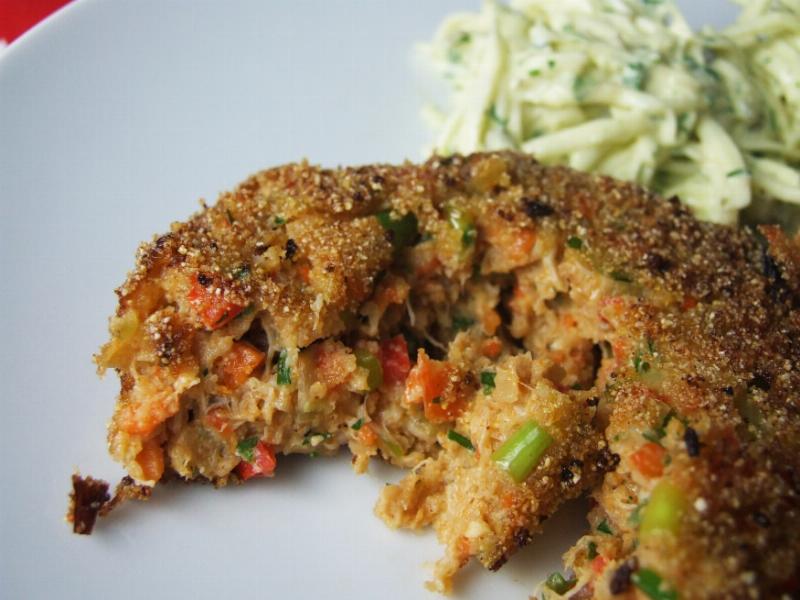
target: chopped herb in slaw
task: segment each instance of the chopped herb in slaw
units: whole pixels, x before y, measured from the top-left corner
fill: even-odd
[[[448,110],[424,109],[436,132],[434,149],[442,155],[512,147],[532,154],[546,164],[561,164],[637,182],[665,196],[678,195],[700,219],[735,224],[744,208],[757,219],[793,220],[790,204],[800,213],[800,7],[789,0],[756,0],[744,2],[739,21],[723,30],[693,32],[672,1],[614,0],[512,0],[508,3],[488,1],[479,13],[458,13],[445,20],[432,43],[422,46],[427,59],[451,89]]]

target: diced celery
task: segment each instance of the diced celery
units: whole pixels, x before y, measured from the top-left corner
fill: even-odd
[[[356,349],[355,352],[357,366],[366,369],[368,373],[367,384],[370,391],[380,388],[383,382],[383,373],[381,364],[377,357],[366,349]]]

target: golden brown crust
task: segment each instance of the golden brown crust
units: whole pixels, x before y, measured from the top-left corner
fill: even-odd
[[[357,453],[390,455],[388,441],[368,450],[348,427],[363,415],[410,454],[392,460],[406,466],[424,456],[438,456],[445,427],[426,424],[420,409],[397,401],[403,394],[362,390],[367,372],[352,365],[354,348],[367,349],[411,325],[452,341],[456,311],[482,303],[512,315],[497,331],[504,359],[522,346],[555,364],[542,377],[573,402],[587,397],[569,390],[596,373],[595,392],[603,398],[590,432],[609,443],[608,456],[622,455],[621,468],[607,476],[595,494],[618,535],[607,554],[617,566],[634,559],[658,570],[683,590],[702,590],[709,571],[720,591],[696,592],[697,597],[755,594],[767,597],[790,589],[800,560],[800,369],[800,271],[797,244],[766,228],[767,246],[753,231],[697,222],[675,199],[663,201],[633,185],[557,167],[544,167],[524,155],[505,152],[432,159],[422,165],[376,166],[330,170],[299,164],[260,172],[211,206],[141,249],[136,268],[122,287],[114,340],[101,354],[100,365],[122,368],[124,385],[111,433],[113,452],[143,479],[146,444],[167,445],[174,461],[185,457],[174,436],[216,392],[213,361],[254,328],[254,312],[274,348],[290,348],[308,395],[328,401],[316,422],[275,384],[275,368],[270,361],[234,401],[243,436],[258,419],[267,441],[292,452],[309,431],[322,438],[325,451],[347,441]],[[626,523],[636,501],[614,510],[621,492],[646,500],[656,480],[644,481],[626,457],[643,443],[642,433],[670,411],[677,416],[661,443],[671,461],[662,475],[685,492],[691,506],[670,557],[638,542],[636,526]],[[503,521],[493,548],[467,548],[491,567],[528,539],[539,516],[549,514],[569,492],[552,486],[530,492],[538,508],[515,511],[520,522]],[[441,482],[429,479],[423,495],[395,494],[409,506],[406,525],[429,523],[444,503]],[[385,209],[396,219],[413,212],[418,222],[421,243],[400,253],[374,214]],[[333,363],[350,365],[347,379],[311,389],[325,367],[314,344],[334,336],[345,345]],[[248,317],[233,319],[223,311],[210,329],[190,297],[197,283]],[[474,243],[465,251],[464,232],[453,229],[454,213],[474,222]],[[214,437],[216,447],[235,465],[235,440]],[[608,574],[592,579],[596,596],[608,595]],[[688,456],[684,436],[696,436],[697,451]],[[477,343],[496,333],[489,318]],[[572,319],[570,324],[545,320],[545,312]],[[597,347],[605,353],[598,365],[588,360]],[[465,374],[484,363],[469,357]],[[468,427],[475,414],[472,408],[458,425]],[[573,460],[583,460],[591,451],[584,447]],[[124,341],[127,330],[136,331],[135,342]],[[133,355],[146,359],[129,369]],[[453,459],[454,468],[475,468]],[[525,398],[525,411],[536,404]]]

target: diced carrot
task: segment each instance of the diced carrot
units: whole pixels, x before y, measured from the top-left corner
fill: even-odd
[[[663,473],[663,458],[666,451],[662,446],[653,442],[647,442],[630,456],[631,461],[636,469],[644,476],[650,478],[660,477]]]
[[[597,555],[591,562],[591,568],[594,573],[600,575],[605,569],[607,565],[607,559],[601,555]]]
[[[462,413],[465,407],[463,399],[459,398],[449,399],[445,396],[444,398],[435,398],[424,403],[424,412],[427,419],[433,423],[441,423],[454,420]]]
[[[406,383],[405,398],[408,403],[416,404],[432,400],[442,395],[449,381],[449,370],[447,365],[441,361],[431,360],[423,349],[418,352],[417,363],[410,372]]]
[[[379,440],[378,436],[370,422],[365,424],[363,424],[358,433],[359,441],[365,445],[370,446],[376,446]]]
[[[305,262],[297,265],[297,272],[300,277],[306,284],[310,283],[310,279],[311,265]]]
[[[158,481],[164,473],[164,454],[160,444],[152,440],[145,441],[142,449],[137,455],[135,461],[141,467],[143,479],[147,481]]]
[[[536,236],[535,232],[529,229],[522,229],[515,233],[510,253],[513,258],[517,261],[523,261],[527,259],[536,241]]]
[[[265,354],[247,342],[238,341],[233,343],[231,350],[216,361],[215,366],[219,384],[231,391],[239,388],[264,361]]]
[[[481,345],[481,353],[485,356],[489,358],[497,358],[500,354],[502,350],[502,343],[497,337],[493,337],[483,341]]]
[[[165,393],[158,396],[149,397],[147,402],[131,402],[120,407],[117,419],[117,424],[121,430],[133,435],[148,435],[164,421],[178,412],[179,406],[178,398],[171,394]]]
[[[214,290],[219,289],[213,282],[205,286],[200,283],[200,275],[193,280],[187,298],[197,313],[205,327],[212,330],[222,327],[230,322],[242,311],[243,307],[226,299],[223,294],[217,294]]]
[[[274,473],[277,463],[276,457],[271,446],[259,441],[254,448],[254,455],[252,463],[244,460],[237,465],[236,470],[240,478],[245,481],[254,477],[271,477]]]
[[[563,325],[568,328],[573,328],[577,326],[577,322],[573,315],[569,313],[565,313],[561,319]]]
[[[497,329],[501,323],[501,319],[499,315],[496,310],[492,309],[485,313],[482,320],[482,324],[484,331],[487,335],[494,335]]]
[[[444,362],[429,359],[424,350],[419,350],[417,364],[410,372],[406,382],[405,397],[406,402],[413,404],[422,403],[425,415],[428,420],[435,423],[450,421],[458,417],[464,409],[464,401],[453,393],[446,393],[452,372],[452,367]]]
[[[411,365],[408,353],[408,347],[405,339],[402,335],[398,335],[393,338],[381,341],[380,350],[380,359],[383,372],[384,382],[390,385],[400,384],[405,382],[411,369]]]
[[[459,559],[463,562],[469,558],[471,550],[470,545],[469,539],[465,536],[460,536],[457,543],[457,551]]]
[[[229,411],[221,406],[217,406],[208,412],[205,416],[205,422],[214,429],[220,433],[226,433],[233,430],[232,429],[229,418]]]

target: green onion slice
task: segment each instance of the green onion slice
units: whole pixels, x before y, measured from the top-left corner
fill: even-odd
[[[683,491],[667,480],[662,480],[654,487],[648,502],[641,512],[640,534],[643,538],[657,531],[669,532],[674,534],[678,532],[683,514],[686,508],[686,500]]]
[[[410,212],[397,219],[393,219],[389,210],[377,212],[376,217],[381,225],[388,231],[392,231],[392,242],[396,249],[402,248],[408,246],[413,245],[418,235],[418,221],[414,213]]]
[[[470,439],[454,430],[450,429],[447,434],[448,439],[457,443],[463,447],[471,451],[474,451],[474,447]]]
[[[548,577],[545,583],[547,587],[558,594],[563,594],[573,588],[576,583],[575,579],[566,580],[560,572],[553,572]]]
[[[553,439],[548,432],[534,421],[528,421],[518,430],[497,450],[492,455],[492,459],[502,468],[518,483],[526,479],[536,466],[547,449],[552,443]]]
[[[380,388],[383,383],[383,373],[381,364],[377,357],[366,349],[356,349],[355,352],[357,366],[366,369],[368,373],[367,382],[369,392]]]
[[[678,594],[675,590],[669,589],[665,586],[662,577],[655,572],[649,569],[641,568],[632,575],[631,579],[634,585],[650,598],[653,600],[678,600]]]

